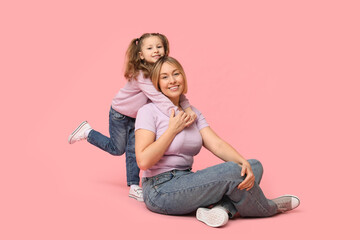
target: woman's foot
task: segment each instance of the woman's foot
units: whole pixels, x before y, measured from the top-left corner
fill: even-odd
[[[284,212],[297,208],[300,204],[300,200],[297,196],[289,195],[284,195],[277,198],[271,200],[277,205],[279,214],[280,213]]]
[[[86,139],[89,133],[92,129],[90,125],[89,125],[87,121],[83,121],[70,135],[68,139],[69,144],[72,144],[78,141],[80,141]]]
[[[143,199],[143,195],[142,188],[140,186],[136,185],[132,185],[130,186],[129,197],[132,198],[133,198],[139,201],[144,201]]]
[[[228,222],[229,217],[228,212],[224,207],[218,206],[216,206],[210,209],[208,208],[198,208],[196,212],[196,217],[198,220],[203,222],[209,226],[214,227],[220,227],[224,225]]]

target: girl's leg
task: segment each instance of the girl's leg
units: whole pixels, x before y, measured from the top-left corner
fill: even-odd
[[[143,183],[145,201],[148,208],[153,211],[166,214],[179,215],[191,213],[200,207],[205,207],[219,202],[226,195],[242,217],[265,217],[274,215],[277,211],[277,207],[275,203],[270,200],[266,199],[259,186],[256,182],[252,189],[248,191],[244,190],[238,190],[237,187],[244,179],[241,175],[241,168],[238,164],[231,162],[226,162],[194,173],[181,171],[173,171],[172,176],[167,173],[169,175],[158,176],[151,178]]]
[[[88,136],[87,141],[92,144],[109,153],[113,155],[121,155],[125,152],[125,148],[128,136],[127,130],[127,126],[130,118],[126,116],[119,113],[111,108],[109,114],[109,128],[110,138],[94,130],[91,130]]]
[[[128,139],[126,147],[126,164],[127,178],[127,182],[128,186],[133,185],[139,185],[140,180],[139,176],[140,170],[138,166],[136,161],[135,150],[135,136],[134,129],[135,119],[131,119],[129,122],[128,129],[127,128],[128,134]]]

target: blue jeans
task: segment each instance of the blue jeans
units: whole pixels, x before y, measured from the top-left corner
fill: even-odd
[[[144,200],[148,209],[157,213],[173,215],[182,215],[191,213],[200,207],[206,207],[216,204],[220,204],[228,209],[231,217],[238,213],[243,217],[267,217],[277,214],[277,207],[275,203],[265,197],[259,186],[263,171],[261,163],[254,159],[248,160],[252,167],[256,180],[254,185],[249,191],[243,190],[238,190],[237,187],[244,179],[241,175],[241,167],[237,164],[232,162],[228,162],[220,164],[195,172],[188,170],[183,171],[179,170],[174,170],[151,177],[142,179]]]
[[[124,115],[118,112],[111,108],[109,114],[109,128],[110,138],[94,130],[91,130],[88,136],[87,141],[92,144],[109,153],[113,155],[119,156],[126,153],[126,162],[127,182],[128,187],[133,184],[138,185],[140,180],[139,175],[140,170],[137,164],[135,154],[135,135],[134,131],[135,125],[135,119]]]

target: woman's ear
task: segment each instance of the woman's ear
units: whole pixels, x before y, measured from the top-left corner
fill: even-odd
[[[139,52],[139,56],[141,60],[144,60],[144,57],[142,52]]]

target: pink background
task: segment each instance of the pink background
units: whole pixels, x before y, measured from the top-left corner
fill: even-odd
[[[0,227],[0,239],[137,239],[141,238],[152,239],[219,239],[225,237],[248,239],[335,239],[358,239],[359,195],[358,184],[360,117],[359,111],[360,67],[359,1],[289,1],[285,0],[261,1],[122,1],[17,1],[0,2],[0,48],[1,108]],[[108,134],[108,112],[112,97],[126,83],[122,76],[125,51],[131,39],[145,32],[161,32],[169,38],[172,55],[182,62],[188,77],[190,102],[201,110],[214,130],[247,157],[261,159],[265,169],[262,187],[269,199],[286,193],[297,194],[301,199],[301,206],[292,212],[265,219],[235,219],[222,229],[213,229],[197,221],[194,216],[175,217],[155,214],[147,210],[143,204],[127,197],[128,190],[126,186],[124,157],[114,157],[84,142],[71,145],[67,144],[67,137],[80,121],[87,120],[98,130]],[[203,168],[220,162],[204,149],[196,159],[195,169]]]

